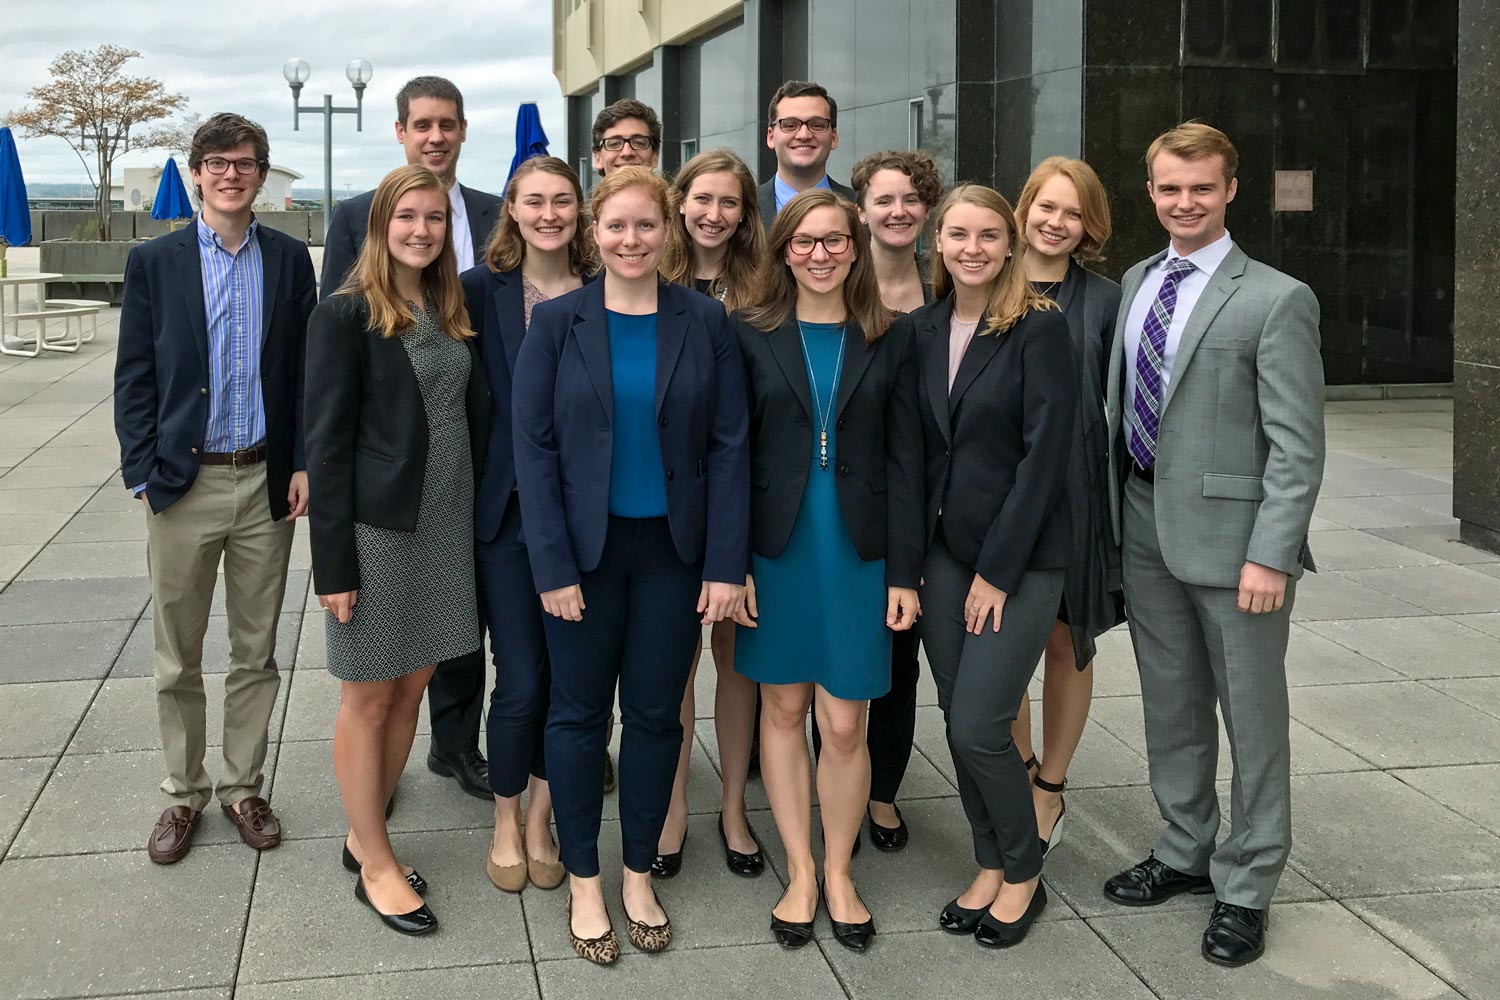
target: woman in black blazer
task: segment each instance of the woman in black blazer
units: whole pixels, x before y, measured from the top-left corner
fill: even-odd
[[[1080,388],[1077,414],[1069,453],[1066,484],[1073,549],[1065,579],[1063,599],[1044,654],[1043,737],[1041,762],[1032,751],[1030,700],[1024,693],[1012,734],[1028,770],[1034,770],[1032,793],[1044,855],[1060,844],[1065,813],[1063,797],[1067,772],[1086,724],[1092,696],[1095,638],[1124,621],[1119,552],[1108,517],[1108,437],[1104,408],[1105,386],[1115,321],[1122,295],[1119,284],[1082,266],[1099,258],[1112,229],[1107,193],[1094,170],[1081,160],[1052,156],[1037,166],[1022,189],[1016,208],[1027,246],[1024,267],[1034,290],[1054,300],[1066,316],[1074,349]]]
[[[1078,384],[1066,320],[1053,302],[1035,293],[1026,282],[1014,213],[1003,197],[991,189],[966,183],[952,190],[939,209],[935,229],[934,291],[942,297],[903,320],[916,331],[921,369],[920,389],[926,458],[928,552],[923,575],[923,640],[936,683],[963,804],[971,825],[980,872],[970,887],[942,910],[940,925],[953,932],[973,933],[980,944],[1005,947],[1020,941],[1047,900],[1040,882],[1041,858],[1027,772],[1012,740],[1011,724],[1057,613],[1071,547],[1063,480],[1075,412]]]
[[[486,873],[498,889],[519,893],[528,882],[546,890],[560,886],[564,873],[550,829],[552,811],[543,744],[550,685],[550,666],[517,494],[511,419],[512,372],[535,305],[581,287],[592,257],[580,217],[583,195],[576,173],[556,157],[536,157],[522,162],[509,182],[483,262],[460,277],[494,403],[491,409],[489,451],[476,498],[475,531],[479,594],[490,631],[495,678],[486,724],[490,787],[494,795],[495,827],[486,862]],[[528,792],[524,824],[520,796]]]
[[[489,395],[459,286],[444,186],[428,169],[409,165],[386,175],[372,201],[369,237],[345,285],[316,308],[310,320],[304,408],[310,489],[317,511],[310,528],[315,589],[327,616],[328,670],[342,681],[334,738],[334,766],[352,831],[342,851],[345,866],[360,873],[355,894],[396,931],[414,935],[435,929],[436,919],[420,899],[426,884],[414,870],[397,864],[387,835],[384,812],[410,751],[424,691],[437,663],[480,649],[474,573],[454,569],[472,566],[474,480],[482,466],[489,423]]]
[[[772,914],[772,930],[785,947],[809,943],[819,892],[810,839],[810,784],[804,726],[811,706],[824,739],[817,778],[825,847],[823,891],[837,940],[849,949],[864,950],[874,934],[873,918],[853,885],[849,865],[869,796],[870,760],[864,734],[868,702],[890,690],[891,630],[908,630],[915,621],[921,546],[921,439],[916,404],[916,366],[909,329],[891,327],[895,315],[880,303],[870,256],[857,238],[859,223],[854,205],[826,189],[804,192],[785,204],[770,232],[769,259],[755,303],[735,316],[750,393],[752,571],[736,642],[735,670],[762,685],[761,769],[788,861],[789,887]]]

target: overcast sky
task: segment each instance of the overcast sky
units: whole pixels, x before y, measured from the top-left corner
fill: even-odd
[[[129,75],[153,77],[189,99],[187,110],[205,117],[225,109],[245,114],[267,128],[273,162],[305,174],[297,187],[322,188],[322,116],[302,116],[301,131],[293,132],[291,94],[280,69],[288,58],[299,55],[312,65],[312,75],[302,91],[303,106],[321,106],[324,93],[333,94],[335,106],[353,106],[353,92],[343,73],[348,60],[362,56],[374,65],[374,76],[365,93],[364,132],[356,132],[354,115],[336,115],[333,120],[333,182],[335,191],[371,189],[388,170],[405,162],[393,128],[396,90],[413,75],[434,74],[450,78],[463,92],[469,126],[457,173],[464,184],[498,193],[513,155],[516,112],[520,102],[537,101],[554,152],[564,151],[563,100],[551,66],[551,4],[536,0],[269,0],[263,2],[183,5],[137,0],[0,0],[5,9],[0,43],[0,117],[27,104],[27,91],[49,79],[46,68],[58,53],[112,43],[140,51],[143,57],[126,64]],[[37,182],[82,182],[85,173],[73,151],[60,139],[16,137],[25,178]],[[147,150],[126,154],[115,169],[163,163],[167,151]]]

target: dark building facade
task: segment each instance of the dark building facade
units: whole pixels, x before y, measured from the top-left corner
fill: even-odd
[[[1144,150],[1153,137],[1182,119],[1199,118],[1225,129],[1241,151],[1239,194],[1228,215],[1231,232],[1248,253],[1308,282],[1321,300],[1325,372],[1330,385],[1453,381],[1458,0],[746,0],[737,15],[701,34],[653,49],[642,63],[568,99],[568,144],[571,163],[587,166],[591,119],[607,102],[630,95],[657,107],[666,129],[662,166],[668,173],[696,151],[722,146],[734,149],[765,179],[775,168],[764,141],[766,99],[784,78],[817,79],[839,100],[839,144],[829,173],[845,180],[858,157],[881,149],[920,146],[934,155],[947,178],[987,182],[1013,198],[1034,163],[1049,155],[1081,156],[1096,168],[1111,193],[1116,231],[1101,269],[1114,276],[1165,244],[1145,192]]]

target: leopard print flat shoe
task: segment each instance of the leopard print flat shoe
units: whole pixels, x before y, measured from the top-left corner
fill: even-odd
[[[598,937],[589,939],[581,938],[573,932],[571,921],[571,895],[565,911],[571,945],[578,955],[595,964],[602,965],[613,965],[618,959],[621,951],[618,936],[612,927],[604,934]],[[632,926],[632,940],[634,940],[634,931]]]
[[[625,905],[622,891],[622,908],[625,908],[628,936],[632,944],[639,950],[649,953],[658,953],[669,947],[673,939],[673,934],[670,919],[659,925],[652,925],[633,919]],[[653,896],[660,907],[660,901],[653,889]]]

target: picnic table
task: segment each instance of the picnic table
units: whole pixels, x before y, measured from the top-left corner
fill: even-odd
[[[11,275],[0,279],[0,354],[35,358],[44,350],[74,353],[82,344],[93,340],[97,332],[97,315],[108,303],[83,299],[48,300],[45,287],[52,282],[76,282],[81,276],[43,272],[31,274]],[[27,286],[35,286],[32,308],[23,309],[21,305],[21,289]],[[21,334],[22,321],[36,322],[37,330],[34,340]],[[60,336],[48,336],[48,323],[61,320],[64,329]],[[86,317],[93,323],[86,336],[83,322]],[[10,293],[10,303],[8,309],[5,301],[7,289]]]

